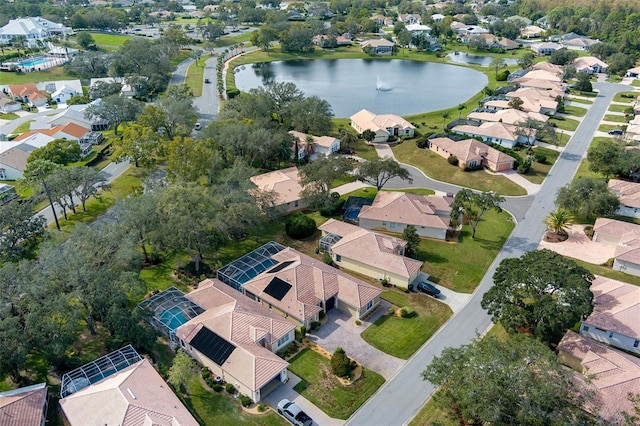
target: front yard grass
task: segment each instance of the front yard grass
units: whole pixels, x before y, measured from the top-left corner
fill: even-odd
[[[627,123],[627,121],[626,117],[622,115],[606,114],[603,119],[605,121],[615,122],[622,123]]]
[[[445,323],[452,314],[451,310],[446,304],[439,302],[428,296],[417,293],[403,293],[399,290],[391,290],[383,292],[381,297],[394,305],[397,309],[407,305],[415,310],[415,316],[408,318],[403,318],[386,313],[365,330],[361,335],[364,340],[381,351],[402,359],[407,359],[414,353]]]
[[[640,80],[636,79],[634,79],[631,84],[632,86],[636,87],[640,87]]]
[[[628,109],[632,106],[621,105],[615,104],[610,104],[608,110],[608,111],[613,112],[617,112],[622,113],[626,112],[624,111]]]
[[[605,132],[616,129],[624,131],[628,125],[624,124],[617,125],[609,124],[600,124],[598,128],[598,131]]]
[[[640,93],[631,91],[629,92],[622,92],[618,93],[614,96],[613,101],[617,102],[630,103],[634,102],[637,98],[639,94]]]
[[[393,148],[394,154],[398,161],[412,165],[420,169],[428,176],[434,179],[466,187],[483,191],[494,191],[502,195],[509,195],[513,196],[522,195],[526,195],[526,190],[503,176],[490,174],[481,170],[466,172],[461,168],[448,163],[447,160],[428,150],[420,149],[416,146],[415,142],[411,140],[397,146]]]
[[[540,147],[533,147],[534,151],[537,153],[543,153],[546,157],[546,163],[541,163],[534,161],[528,173],[523,175],[522,176],[531,182],[537,184],[542,184],[542,183],[546,177],[556,161],[560,153],[557,151],[551,149]]]
[[[424,239],[420,242],[418,259],[426,262],[422,270],[431,275],[430,280],[434,282],[457,292],[470,293],[474,290],[515,226],[511,216],[506,212],[497,213],[493,210],[485,214],[477,228],[475,239],[471,239],[471,230],[469,225],[464,225],[458,243]]]
[[[350,386],[343,386],[332,373],[329,360],[309,349],[305,349],[290,360],[289,370],[302,379],[293,389],[299,393],[331,417],[341,419],[346,419],[362,405],[385,381],[383,377],[363,366],[362,377]],[[226,424],[224,423],[205,423],[209,424]]]
[[[579,107],[573,106],[565,106],[564,110],[565,109],[564,113],[567,114],[578,117],[582,117],[587,113],[587,109]]]
[[[585,99],[569,96],[568,99],[571,102],[579,103],[584,104],[593,104],[593,101],[591,100]]]
[[[201,383],[198,375],[194,375],[189,387],[191,394],[187,397],[183,398],[185,404],[194,416],[201,424],[208,425],[229,425],[252,426],[284,426],[288,423],[276,413],[272,411],[259,415],[253,415],[245,413],[240,407],[239,401],[232,401],[230,397],[223,393],[216,393],[204,388]]]
[[[0,113],[0,119],[3,120],[13,120],[20,117],[18,114],[14,113]]]
[[[549,121],[549,123],[553,123],[559,129],[570,131],[575,131],[579,124],[579,121],[568,118],[557,116],[553,116]]]
[[[13,131],[12,133],[15,134],[19,134],[27,132],[30,130],[30,124],[36,120],[29,120],[25,122],[24,122],[16,127]]]

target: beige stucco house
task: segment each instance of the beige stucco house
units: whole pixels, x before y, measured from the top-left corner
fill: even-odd
[[[516,125],[525,122],[529,119],[535,120],[542,123],[546,123],[550,118],[546,115],[535,112],[528,112],[521,110],[511,108],[498,110],[494,112],[470,112],[467,117],[468,119],[479,123],[492,122],[500,122],[505,124]]]
[[[275,192],[275,207],[281,210],[283,215],[307,208],[309,206],[301,200],[302,187],[300,183],[299,171],[297,167],[291,167],[286,169],[278,170],[255,176],[250,178],[251,182],[256,186],[258,191]]]
[[[372,205],[362,207],[358,219],[359,227],[371,230],[381,230],[398,233],[402,233],[407,226],[412,225],[416,228],[417,234],[423,237],[445,240],[450,221],[451,205],[454,197],[435,195],[419,195],[400,192],[380,191],[376,196]]]
[[[181,347],[201,365],[209,368],[215,376],[221,377],[225,382],[233,384],[239,392],[248,396],[256,403],[287,380],[287,371],[288,363],[274,353],[295,340],[295,325],[229,286],[215,279],[208,279],[201,282],[197,289],[185,296],[206,311],[179,327],[175,333]]]
[[[515,160],[514,158],[485,144],[474,139],[467,139],[459,141],[455,141],[446,137],[429,139],[429,147],[431,151],[436,153],[447,160],[452,155],[458,158],[458,166],[462,168],[473,168],[481,166],[496,172],[500,172],[513,169]]]
[[[322,231],[323,236],[320,241],[320,248],[331,255],[334,262],[340,267],[360,273],[380,281],[385,280],[390,284],[402,288],[408,288],[416,279],[419,275],[423,262],[403,256],[406,241],[383,234],[379,234],[363,228],[340,221],[330,219],[318,228]]]
[[[299,140],[299,150],[298,159],[302,159],[305,157],[304,148],[307,142],[306,142],[309,136],[313,139],[313,154],[310,155],[310,160],[314,160],[320,157],[325,157],[340,151],[340,139],[329,136],[315,136],[293,130],[288,133]],[[295,155],[295,147],[292,147],[293,155]]]
[[[466,125],[459,125],[452,128],[452,132],[467,136],[479,138],[488,143],[494,143],[508,148],[512,148],[519,143],[524,143],[533,144],[535,141],[535,135],[528,137],[516,134],[516,127],[512,125],[499,122],[484,122],[480,126]]]
[[[608,183],[608,188],[617,195],[620,202],[620,204],[616,212],[618,214],[624,216],[636,218],[640,218],[640,183],[626,181],[615,179],[610,179]]]
[[[242,285],[242,290],[245,295],[273,311],[298,323],[308,326],[319,319],[320,312],[327,312],[334,308],[350,313],[355,319],[360,319],[378,305],[381,290],[320,261],[288,247],[270,257],[277,262],[273,267],[259,274]]]
[[[388,141],[390,137],[396,136],[401,137],[413,137],[415,129],[413,125],[401,117],[393,114],[375,114],[365,109],[363,109],[350,117],[350,125],[360,134],[367,130],[373,131],[376,136],[371,143],[383,143]]]

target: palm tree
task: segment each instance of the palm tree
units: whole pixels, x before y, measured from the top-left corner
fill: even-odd
[[[304,154],[306,159],[309,160],[310,156],[314,154],[315,150],[315,143],[312,135],[307,135],[303,149]]]
[[[346,130],[343,130],[340,135],[341,137],[341,147],[346,151],[350,153],[351,152],[351,148],[356,144],[358,139],[355,135],[351,133]]]
[[[443,119],[443,131],[445,131],[446,120],[449,118],[450,118],[450,113],[447,111],[445,111],[441,113],[441,115]]]
[[[566,235],[568,227],[574,223],[574,218],[569,211],[562,208],[558,208],[558,209],[552,212],[544,219],[544,223],[549,229],[553,231],[558,235]]]

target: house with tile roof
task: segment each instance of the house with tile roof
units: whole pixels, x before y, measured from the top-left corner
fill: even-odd
[[[72,105],[54,115],[41,117],[37,118],[30,126],[31,130],[49,129],[53,127],[70,123],[74,123],[85,128],[89,128],[93,131],[101,131],[106,130],[110,127],[110,122],[94,117],[85,117],[85,111],[90,104],[84,104],[82,105]]]
[[[288,133],[299,140],[299,159],[304,159],[304,147],[309,136],[313,139],[313,154],[309,157],[311,161],[321,157],[325,157],[340,151],[340,139],[328,136],[314,136],[293,130]],[[295,155],[295,151],[292,147],[293,155]]]
[[[290,213],[307,208],[308,204],[303,201],[301,194],[303,188],[300,182],[300,177],[298,167],[290,167],[290,168],[274,171],[251,177],[250,180],[255,185],[257,190],[267,192],[272,192],[276,195],[274,206],[284,214]]]
[[[583,406],[585,410],[603,420],[607,424],[624,424],[623,412],[632,415],[634,411],[634,405],[629,399],[629,394],[636,395],[640,394],[640,358],[628,354],[587,338],[572,331],[568,331],[558,345],[559,357],[563,363],[577,371],[578,377],[578,384],[594,392],[594,400],[592,404]]]
[[[401,14],[398,16],[398,20],[408,25],[415,24],[419,24],[422,22],[421,15],[419,14],[412,14],[404,13],[406,14]]]
[[[147,359],[143,359],[138,355],[135,362],[124,362],[120,365],[121,357],[110,358],[108,363],[101,363],[105,356],[84,367],[84,379],[78,378],[66,382],[63,375],[62,398],[59,402],[63,417],[64,424],[71,426],[104,425],[131,426],[151,425],[174,426],[198,426],[198,423]],[[95,371],[100,368],[98,377],[87,379],[87,372]]]
[[[334,262],[340,267],[357,272],[380,281],[385,280],[390,284],[402,288],[409,288],[419,275],[423,262],[405,257],[403,252],[407,241],[387,235],[377,233],[345,222],[330,219],[319,227],[323,235],[320,241],[320,249],[330,254]]]
[[[577,57],[572,63],[575,69],[579,72],[583,72],[588,74],[607,73],[609,65],[597,58],[593,56]]]
[[[593,311],[589,317],[582,321],[580,331],[581,335],[623,350],[640,355],[640,303],[640,287],[597,275],[590,288],[594,296],[593,303]]]
[[[375,39],[366,40],[360,43],[361,50],[365,52],[380,56],[392,55],[394,50],[395,42],[383,38]]]
[[[593,229],[594,230],[593,241],[616,246],[613,259],[613,269],[621,271],[633,275],[640,276],[640,225],[606,218],[598,218],[595,223]]]
[[[628,77],[635,78],[640,78],[640,66],[638,67],[636,67],[628,69],[625,75]]]
[[[0,153],[0,179],[5,180],[14,180],[23,178],[23,172],[26,166],[28,157],[31,152],[37,148],[28,144],[20,143]]]
[[[422,237],[432,238],[442,240],[446,240],[446,233],[449,227],[451,208],[453,197],[437,195],[422,195],[399,192],[385,191],[378,191],[372,205],[367,205],[362,207],[358,216],[358,223],[360,227],[371,230],[380,230],[397,233],[402,233],[407,226],[413,225],[416,229],[417,234]]]
[[[615,179],[610,179],[608,183],[608,188],[617,195],[620,202],[620,204],[616,212],[618,215],[636,218],[640,218],[640,183],[626,181]]]
[[[526,136],[517,134],[515,126],[499,122],[484,122],[480,126],[466,125],[459,125],[452,128],[452,132],[480,139],[487,143],[497,144],[508,148],[512,148],[518,144],[531,144],[535,143],[535,134],[528,138]]]
[[[55,126],[49,129],[44,129],[26,132],[21,134],[13,140],[16,141],[25,141],[37,134],[45,135],[53,139],[65,139],[69,140],[80,141],[90,130],[86,127],[71,122],[67,124]]]
[[[459,141],[455,141],[447,137],[429,139],[429,147],[431,151],[436,153],[447,160],[452,155],[458,158],[458,166],[462,168],[467,168],[486,167],[495,172],[499,172],[513,169],[515,162],[514,158],[485,144],[474,139],[467,139]]]
[[[31,106],[43,106],[47,101],[47,96],[41,93],[38,89],[35,83],[25,83],[21,84],[13,84],[8,86],[8,93],[12,96],[14,100],[27,104]]]
[[[0,91],[0,112],[5,113],[9,113],[21,110],[21,105],[17,102]]]
[[[385,15],[377,14],[369,18],[371,20],[378,25],[391,26],[393,26],[393,18],[389,18],[384,16]]]
[[[375,133],[375,137],[371,143],[384,143],[388,141],[390,137],[413,137],[415,128],[411,123],[399,116],[392,114],[375,114],[365,109],[363,109],[350,117],[350,125],[360,134],[369,129]]]
[[[472,112],[468,114],[467,118],[480,124],[488,122],[500,122],[505,124],[516,125],[525,122],[529,119],[532,119],[545,124],[550,118],[546,115],[535,112],[528,112],[511,108],[488,112]]]
[[[320,261],[288,247],[271,256],[271,259],[277,262],[274,266],[242,284],[242,290],[245,295],[257,301],[271,310],[298,323],[308,326],[313,322],[319,321],[320,311],[328,312],[334,307],[351,314],[356,319],[360,319],[378,305],[381,290]]]
[[[545,33],[544,29],[536,25],[527,25],[520,30],[520,36],[523,38],[536,38],[540,37]]]
[[[0,423],[4,426],[44,426],[46,422],[47,402],[47,387],[45,382],[38,384],[4,392],[0,392]]]
[[[203,313],[188,321],[177,329],[176,334],[180,346],[201,365],[209,368],[215,376],[221,377],[225,382],[234,384],[240,393],[249,396],[254,402],[258,402],[288,379],[287,372],[288,363],[274,353],[295,340],[295,325],[290,321],[272,312],[266,307],[216,279],[208,279],[201,282],[196,289],[185,296],[205,310]],[[220,349],[225,348],[224,356],[220,356]]]
[[[543,42],[541,43],[535,43],[530,45],[532,51],[541,56],[550,55],[556,51],[565,47],[557,43],[547,42]]]

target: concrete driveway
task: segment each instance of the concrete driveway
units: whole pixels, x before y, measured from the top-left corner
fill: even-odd
[[[471,298],[472,294],[463,293],[459,293],[442,286],[437,285],[429,280],[429,275],[421,271],[418,281],[422,281],[429,282],[437,287],[441,292],[441,293],[437,300],[449,306],[454,313],[460,311],[464,306]],[[426,295],[425,295],[425,297],[431,297]]]
[[[360,335],[363,331],[383,314],[391,304],[381,299],[380,306],[374,314],[359,326],[355,326],[355,319],[350,315],[337,309],[331,310],[328,314],[327,322],[312,334],[308,334],[308,339],[332,354],[338,346],[344,348],[348,355],[368,368],[380,374],[387,380],[403,365],[405,361],[387,354],[375,348],[362,339]]]
[[[295,391],[293,387],[298,384],[301,380],[298,376],[288,371],[289,380],[286,384],[282,384],[263,399],[261,402],[267,404],[277,412],[277,405],[280,400],[285,399],[292,401],[314,420],[314,425],[325,426],[340,426],[344,424],[345,420],[335,419],[326,414],[316,406]]]
[[[566,241],[556,243],[548,242],[542,239],[538,247],[540,249],[549,249],[562,255],[582,260],[586,262],[598,265],[605,263],[615,255],[616,246],[611,244],[595,242],[588,238],[584,231],[585,225],[572,225],[568,230],[569,237]]]

